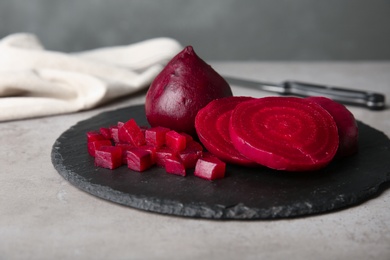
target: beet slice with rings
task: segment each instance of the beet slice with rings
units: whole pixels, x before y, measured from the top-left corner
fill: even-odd
[[[313,97],[307,97],[306,99],[313,101],[319,104],[331,114],[335,121],[338,129],[339,137],[339,147],[335,157],[339,158],[349,156],[354,154],[358,152],[358,126],[356,120],[354,116],[344,105],[326,97],[317,96]]]
[[[231,115],[229,129],[232,142],[235,148],[246,157],[260,164],[273,169],[291,171],[306,171],[317,170],[324,167],[332,160],[336,153],[339,143],[338,130],[335,122],[333,118],[326,110],[316,103],[306,99],[294,97],[265,97],[242,102],[236,106]]]
[[[247,166],[256,165],[253,161],[243,156],[233,145],[230,139],[229,126],[230,116],[233,110],[239,103],[253,99],[252,97],[244,97],[234,96],[214,100],[199,111],[195,119],[195,126],[199,139],[208,151],[216,156],[220,159],[228,163],[243,165]]]

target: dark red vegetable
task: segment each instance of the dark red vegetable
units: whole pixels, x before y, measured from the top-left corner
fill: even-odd
[[[140,172],[145,171],[155,165],[160,167],[164,167],[167,173],[183,176],[186,176],[187,170],[195,168],[196,164],[203,154],[203,146],[198,142],[194,140],[192,136],[183,132],[179,133],[168,128],[160,127],[139,127],[133,118],[125,122],[118,122],[118,124],[109,128],[101,127],[99,131],[93,131],[87,132],[87,141],[88,151],[91,156],[95,157],[95,166],[113,169],[125,164],[130,169]],[[215,178],[214,175],[221,177],[221,170],[219,165],[217,172],[209,172],[212,176],[207,178]]]
[[[114,169],[120,167],[122,164],[122,151],[121,147],[115,146],[104,146],[95,151],[95,165],[101,167],[110,169]]]
[[[172,149],[176,152],[179,152],[185,149],[186,147],[186,145],[187,137],[181,134],[180,134],[173,130],[171,130],[166,133],[166,146],[167,146]]]
[[[338,132],[336,124],[333,118],[326,110],[316,103],[306,99],[294,97],[266,97],[243,102],[236,106],[231,116],[230,123],[230,136],[233,144],[237,150],[250,159],[260,164],[277,170],[298,171],[307,171],[320,169],[325,166],[332,160],[336,153],[339,142]]]
[[[170,61],[152,83],[147,93],[145,103],[145,111],[148,122],[152,127],[157,126],[161,126],[169,128],[178,132],[185,132],[192,135],[196,135],[194,124],[195,117],[198,111],[214,99],[233,95],[230,87],[223,77],[219,75],[216,71],[196,54],[191,46],[187,46]]]
[[[195,167],[194,175],[200,178],[202,178],[208,180],[212,180],[224,178],[226,169],[226,163],[222,161],[213,155],[206,153],[205,153],[203,157],[198,160]]]
[[[161,167],[165,167],[165,163],[166,159],[171,157],[175,155],[175,152],[171,148],[164,146],[163,147],[157,148],[156,151],[156,165]]]
[[[140,146],[146,144],[144,133],[135,121],[134,119],[130,119],[122,125],[118,125],[118,129],[119,141],[122,142],[131,144],[135,146]]]
[[[138,147],[135,147],[128,150],[127,151],[127,167],[135,171],[142,172],[151,167],[152,167],[152,158],[151,153],[143,149]]]
[[[165,145],[165,137],[167,132],[171,130],[168,128],[157,126],[158,127],[153,127],[145,130],[145,139],[147,144],[152,145],[158,147]]]
[[[175,156],[172,156],[165,159],[165,169],[167,173],[183,176],[186,176],[186,168],[182,160],[179,158]]]
[[[203,147],[197,142],[192,140],[188,142],[187,143],[186,148],[178,153],[178,156],[182,161],[186,169],[190,169],[195,167],[197,160],[202,157],[203,153]]]
[[[100,147],[105,146],[112,146],[112,144],[110,140],[99,140],[95,141],[89,142],[87,143],[88,149],[88,151],[91,156],[95,157],[95,151],[99,149]]]
[[[106,138],[99,132],[94,131],[90,131],[88,132],[87,133],[87,142],[91,142],[101,140],[106,140]]]
[[[339,139],[339,147],[336,156],[340,158],[352,155],[358,152],[358,126],[355,118],[351,112],[343,105],[331,99],[324,97],[308,97],[307,99],[315,102],[319,104],[331,114],[335,121],[338,129]]]
[[[253,99],[250,97],[240,97],[234,96],[232,97],[223,98],[212,101],[209,104],[199,111],[195,119],[195,126],[199,139],[207,150],[222,160],[229,163],[251,166],[255,164],[254,162],[241,154],[234,146],[231,141],[229,131],[229,123],[231,114],[234,108],[241,103]]]

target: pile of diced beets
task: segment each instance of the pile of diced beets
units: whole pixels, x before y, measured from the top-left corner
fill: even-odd
[[[164,168],[167,173],[183,176],[186,176],[190,170],[194,169],[194,175],[204,179],[211,180],[223,178],[225,174],[226,164],[212,154],[205,152],[203,146],[189,135],[184,133],[180,133],[165,127],[140,127],[134,119],[131,119],[126,122],[120,122],[116,125],[108,127],[103,127],[98,130],[87,132],[88,153],[94,157],[96,166],[110,169],[114,169],[125,165],[133,171],[142,172],[150,168],[155,166]]]

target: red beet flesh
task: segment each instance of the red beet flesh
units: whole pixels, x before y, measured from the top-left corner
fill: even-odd
[[[87,143],[88,149],[88,151],[91,156],[95,157],[95,153],[97,149],[98,151],[101,147],[106,146],[112,146],[112,144],[110,140],[98,140],[96,141],[89,142]]]
[[[110,169],[114,169],[120,167],[122,164],[122,150],[120,147],[114,146],[104,146],[97,150],[96,149],[95,156],[95,165],[101,167]]]
[[[307,99],[315,102],[319,104],[331,114],[335,121],[338,129],[339,139],[339,147],[337,152],[336,157],[344,157],[352,155],[358,152],[358,127],[355,118],[351,112],[343,105],[328,98],[324,97],[308,97]]]
[[[232,96],[232,92],[229,85],[213,68],[200,58],[196,54],[191,46],[187,46],[170,61],[152,83],[147,93],[145,103],[145,111],[148,122],[152,127],[159,126],[166,127],[179,132],[184,132],[192,135],[196,135],[194,123],[197,112],[211,101],[218,98]]]
[[[234,147],[246,157],[260,164],[277,170],[298,171],[308,171],[320,169],[328,164],[333,158],[336,153],[339,142],[338,132],[336,124],[333,118],[326,110],[316,103],[303,98],[289,97],[266,97],[243,102],[237,106],[232,113],[229,126],[230,136]]]
[[[129,168],[135,171],[142,172],[152,167],[152,158],[151,153],[143,149],[136,147],[127,150],[127,162],[128,168]]]
[[[205,154],[204,157],[200,158],[197,162],[195,168],[194,175],[200,178],[202,178],[208,180],[212,180],[224,178],[226,169],[226,163],[222,161],[216,157],[212,155]]]
[[[195,121],[195,126],[199,139],[207,150],[225,162],[249,166],[253,166],[255,163],[244,156],[235,148],[230,138],[229,129],[229,125],[230,117],[234,108],[241,103],[253,99],[249,97],[226,97],[228,98],[223,98],[212,101],[198,112]]]
[[[203,146],[189,135],[185,133],[179,133],[168,128],[160,127],[139,127],[133,119],[126,122],[118,122],[118,125],[108,127],[101,127],[99,131],[93,131],[87,132],[87,145],[89,154],[95,158],[95,166],[113,169],[125,164],[130,169],[134,171],[143,172],[155,165],[165,168],[167,173],[183,176],[186,176],[187,169],[194,169],[198,161],[203,155]],[[204,174],[206,179],[220,178],[225,174],[221,172],[221,166],[217,166],[217,170],[212,170],[212,172],[202,173],[200,175]]]
[[[186,147],[186,145],[187,137],[178,133],[175,131],[171,130],[166,133],[166,145],[170,148],[174,150],[175,152],[179,152],[185,149]]]
[[[165,163],[165,169],[167,173],[183,176],[186,176],[186,168],[182,160],[179,158],[175,156],[170,157],[166,158]]]
[[[122,142],[131,144],[135,146],[140,146],[146,144],[144,133],[137,124],[134,119],[130,119],[121,126],[118,127],[118,129],[119,141]]]
[[[165,145],[165,137],[167,132],[171,130],[168,128],[158,126],[156,127],[155,127],[148,129],[145,130],[145,139],[147,144],[152,145],[158,147]]]

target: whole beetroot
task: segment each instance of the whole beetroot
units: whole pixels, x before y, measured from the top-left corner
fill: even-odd
[[[228,83],[209,65],[205,61],[198,57],[191,46],[187,46],[173,58],[153,81],[146,95],[145,108],[146,117],[151,126],[163,126],[179,132],[184,132],[194,136],[196,135],[195,126],[195,117],[198,111],[213,100],[224,97],[232,96],[232,92]]]

